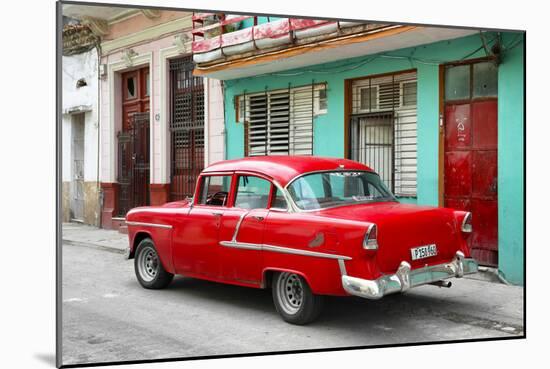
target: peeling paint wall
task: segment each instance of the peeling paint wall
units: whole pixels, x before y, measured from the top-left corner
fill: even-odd
[[[83,222],[93,225],[99,225],[99,198],[97,190],[90,189],[97,186],[98,162],[98,133],[99,129],[98,114],[98,56],[96,48],[88,52],[69,56],[64,56],[62,60],[62,127],[62,217],[63,221],[70,221],[74,211],[72,201],[75,195],[71,184],[75,176],[74,158],[75,154],[75,149],[73,145],[74,135],[73,129],[75,124],[83,124],[84,134],[83,149],[84,213]],[[76,84],[79,80],[84,81],[86,85],[80,87]]]

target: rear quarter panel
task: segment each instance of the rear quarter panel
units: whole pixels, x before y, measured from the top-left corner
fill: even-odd
[[[323,218],[307,213],[292,213],[270,212],[267,219],[264,240],[264,244],[333,255],[349,256],[353,259],[364,259],[364,255],[361,245],[368,224],[361,222]],[[317,294],[336,295],[345,295],[341,282],[341,274],[338,260],[307,255],[298,255],[274,252],[263,251],[264,270],[287,271],[302,275],[307,281],[313,292]],[[353,267],[351,261],[346,261],[346,267]]]

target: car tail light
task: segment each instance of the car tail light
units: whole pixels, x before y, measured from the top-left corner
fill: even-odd
[[[472,231],[472,214],[469,212],[467,212],[462,222],[461,231],[467,233],[471,233]]]
[[[363,243],[363,248],[366,250],[377,250],[378,248],[377,235],[377,228],[376,224],[371,224],[368,229],[365,235]]]

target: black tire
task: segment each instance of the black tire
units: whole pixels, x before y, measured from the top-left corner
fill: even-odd
[[[321,312],[323,304],[323,296],[313,294],[309,286],[304,278],[296,274],[283,272],[284,273],[278,273],[273,277],[272,288],[272,294],[275,307],[278,312],[285,321],[292,324],[301,325],[307,324],[317,319]]]
[[[136,249],[134,261],[134,265],[135,273],[139,283],[145,288],[150,289],[161,289],[166,287],[173,279],[174,275],[166,271],[163,267],[153,242],[150,238],[144,238],[139,244]]]

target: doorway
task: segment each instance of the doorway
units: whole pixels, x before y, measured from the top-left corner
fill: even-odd
[[[449,65],[445,67],[444,130],[444,206],[471,212],[472,216],[473,232],[469,240],[472,255],[480,264],[494,267],[498,266],[498,216],[497,161],[498,101],[497,92],[498,70],[495,64],[489,60],[467,64]]]
[[[117,180],[120,187],[117,208],[119,217],[124,217],[129,210],[135,207],[149,205],[150,173],[150,117],[149,109],[150,91],[149,66],[121,74],[122,90],[122,130],[118,132],[118,153]]]
[[[82,222],[84,221],[84,140],[85,124],[84,113],[72,115],[72,125],[71,129],[72,133],[72,140],[71,144],[72,160],[71,200],[70,215],[71,221]]]

